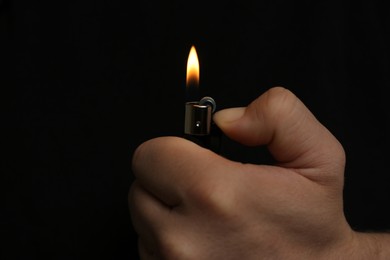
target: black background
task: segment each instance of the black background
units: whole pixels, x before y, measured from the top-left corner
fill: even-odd
[[[201,69],[201,94],[213,96],[220,108],[246,105],[270,87],[281,85],[293,91],[317,117],[343,144],[347,154],[345,193],[345,212],[350,225],[357,230],[385,230],[390,228],[390,216],[387,209],[390,198],[388,160],[389,104],[386,90],[390,87],[389,10],[383,1],[210,1],[206,4],[195,1],[52,1],[18,1],[2,0],[0,4],[1,56],[2,69],[0,85],[4,116],[1,128],[7,132],[1,136],[6,155],[2,161],[2,182],[6,191],[1,209],[3,233],[8,241],[1,250],[4,259],[40,259],[44,257],[55,259],[137,259],[135,236],[132,229],[127,206],[127,194],[131,181],[131,156],[138,144],[152,137],[182,134],[186,59],[192,43],[197,47]],[[261,163],[269,159],[263,150],[244,148],[225,139],[224,151],[227,157],[240,161]]]

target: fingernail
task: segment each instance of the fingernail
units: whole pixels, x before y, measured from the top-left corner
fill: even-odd
[[[244,115],[245,111],[245,107],[239,107],[237,108],[231,108],[222,110],[215,113],[213,118],[215,123],[219,125],[222,124],[231,123],[239,119]]]

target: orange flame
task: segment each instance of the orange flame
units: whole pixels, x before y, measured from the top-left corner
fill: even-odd
[[[199,77],[200,71],[199,66],[199,62],[196,50],[194,46],[192,46],[188,57],[187,66],[186,82],[187,86],[194,85],[198,86],[199,84]]]

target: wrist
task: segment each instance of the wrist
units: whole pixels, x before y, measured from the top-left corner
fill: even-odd
[[[371,233],[355,232],[356,241],[355,250],[356,254],[355,255],[356,259],[379,259],[377,260],[386,259],[390,259],[390,234],[386,233]]]
[[[335,241],[321,250],[317,256],[317,259],[350,259],[359,260],[374,259],[378,260],[385,259],[390,259],[390,234],[372,233],[368,233],[354,231],[351,229],[349,229]]]

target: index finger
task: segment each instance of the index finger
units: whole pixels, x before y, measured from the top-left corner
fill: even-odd
[[[174,206],[179,205],[185,196],[185,192],[192,186],[208,177],[208,172],[212,171],[210,168],[220,165],[226,165],[228,161],[220,156],[185,139],[176,137],[160,137],[148,141],[140,145],[134,154],[132,166],[134,175],[143,187],[158,198],[167,205]],[[213,171],[213,173],[217,173],[219,171]]]

